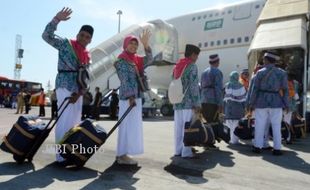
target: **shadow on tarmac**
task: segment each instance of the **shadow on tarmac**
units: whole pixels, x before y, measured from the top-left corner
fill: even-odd
[[[55,180],[68,182],[81,180],[85,179],[94,178],[98,175],[98,171],[93,170],[88,168],[81,168],[78,172],[73,169],[67,169],[56,165],[55,162],[48,165],[38,170],[32,169],[33,167],[32,163],[25,163],[21,165],[15,163],[9,162],[11,163],[4,163],[0,164],[0,168],[4,168],[7,176],[8,174],[8,170],[14,175],[19,175],[9,180],[1,183],[0,184],[0,189],[27,189],[40,188],[44,188],[53,183]],[[83,175],[79,174],[83,173]]]
[[[15,162],[7,162],[5,163],[1,163],[0,166],[0,176],[3,175],[19,175],[25,173],[29,171],[31,171],[35,170],[33,163],[26,162],[23,164],[18,164]]]
[[[233,167],[235,163],[233,161],[234,157],[230,156],[234,153],[220,150],[212,150],[210,151],[208,150],[201,153],[197,153],[199,159],[187,159],[175,156],[171,158],[171,162],[163,169],[172,175],[189,183],[194,184],[201,184],[208,182],[207,176],[203,174],[207,170],[213,168],[218,164],[225,167]]]
[[[310,145],[309,147],[310,141],[310,137],[309,139],[310,134],[308,132],[308,137],[306,138],[301,138],[293,140],[293,144],[283,144],[283,146],[287,147],[289,149],[298,151],[308,153],[310,153]]]
[[[283,155],[281,156],[275,156],[272,154],[272,150],[264,150],[259,154],[254,153],[253,154],[251,145],[243,145],[239,144],[241,145],[228,145],[228,147],[234,150],[238,151],[238,153],[249,156],[253,156],[258,157],[256,156],[261,156],[263,160],[267,161],[275,165],[291,170],[299,171],[306,174],[310,175],[310,164],[298,156],[296,152],[294,151],[283,150]],[[305,147],[304,146],[303,150],[307,148]],[[291,148],[291,145],[288,146]],[[302,149],[302,148],[303,147],[299,148]],[[298,146],[297,144],[296,147]]]
[[[104,171],[100,173],[99,178],[98,178],[87,185],[84,187],[80,189],[82,190],[97,189],[121,189],[132,190],[136,189],[133,185],[140,179],[138,178],[133,177],[134,174],[139,171],[141,167],[137,165],[120,165],[115,162],[111,165],[111,166]]]

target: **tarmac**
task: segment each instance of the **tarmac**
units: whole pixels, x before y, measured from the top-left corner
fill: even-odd
[[[0,150],[0,190],[51,189],[58,189],[73,190],[80,189],[84,190],[103,189],[124,189],[128,190],[139,189],[173,189],[238,190],[310,190],[310,135],[303,139],[299,139],[291,145],[283,144],[284,156],[273,156],[271,151],[265,151],[258,155],[251,152],[251,142],[244,142],[240,145],[228,145],[223,142],[216,144],[220,149],[205,150],[198,147],[199,159],[185,159],[173,156],[173,118],[161,117],[144,119],[144,147],[145,153],[137,157],[138,166],[121,166],[115,163],[115,155],[117,131],[112,135],[96,154],[91,158],[82,169],[70,168],[61,168],[54,163],[55,159],[54,153],[46,151],[50,145],[54,145],[54,135],[53,131],[41,147],[31,163],[18,164],[14,162],[12,155]],[[7,134],[20,115],[14,114],[16,110],[4,108],[0,108],[0,138]],[[110,120],[102,115],[101,120],[97,122],[107,130],[111,129],[116,122]],[[39,113],[38,107],[33,107],[29,114],[34,115]],[[50,114],[50,107],[46,107],[47,116],[43,120],[48,122]]]

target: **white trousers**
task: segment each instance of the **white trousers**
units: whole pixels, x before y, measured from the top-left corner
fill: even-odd
[[[273,145],[274,149],[279,150],[281,149],[281,128],[282,112],[282,108],[265,108],[263,109],[255,109],[255,129],[254,146],[258,148],[262,148],[264,144],[264,137],[266,133],[266,128],[269,120],[272,127],[273,137]]]
[[[62,139],[66,132],[70,130],[73,127],[81,122],[82,104],[83,99],[82,96],[73,104],[69,104],[68,106],[57,122],[55,129],[55,142],[58,143]],[[64,88],[57,88],[56,91],[57,101],[57,105],[59,108],[61,104],[65,98],[71,96],[72,92],[71,92]],[[56,160],[59,161],[63,161],[64,159],[58,154],[56,154]],[[59,115],[63,109],[65,105],[63,105],[62,109],[58,111]]]
[[[235,128],[238,126],[239,120],[226,120],[225,124],[230,128],[230,143],[233,144],[237,144],[239,141],[239,139],[234,133]]]
[[[183,110],[175,110],[174,113],[174,131],[175,149],[175,155],[180,155],[183,157],[189,157],[193,156],[193,154],[191,148],[191,147],[184,146],[183,140],[184,136],[184,132],[185,122],[187,122],[191,120],[193,115],[192,109],[187,109]]]
[[[129,113],[122,122],[118,128],[117,151],[117,156],[142,154],[144,151],[143,135],[142,114],[142,100],[140,97],[139,99],[135,99],[136,103],[136,105]],[[119,115],[118,113],[119,118],[122,116],[129,106],[129,101],[127,100],[120,100],[119,105]]]

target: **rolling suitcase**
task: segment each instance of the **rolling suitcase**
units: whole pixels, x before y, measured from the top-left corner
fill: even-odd
[[[88,160],[105,142],[109,137],[125,118],[134,106],[129,106],[128,108],[122,116],[114,126],[108,133],[100,126],[95,122],[91,120],[87,119],[83,121],[78,125],[74,127],[67,132],[63,138],[60,143],[62,148],[60,155],[70,164],[67,165],[74,165],[78,167],[82,167]]]
[[[69,97],[67,97],[62,103],[58,110],[59,110],[65,105],[64,109],[60,113],[52,125],[53,119],[50,120],[46,125],[40,120],[39,120],[37,116],[20,116],[17,121],[13,126],[8,135],[4,136],[3,141],[0,147],[3,151],[13,154],[13,159],[18,163],[23,163],[26,159],[31,162],[35,154],[41,145],[45,140],[48,136],[50,132],[56,124],[58,120],[62,114],[69,104]],[[66,100],[68,102],[65,104]]]

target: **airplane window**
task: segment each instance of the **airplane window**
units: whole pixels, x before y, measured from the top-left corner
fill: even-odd
[[[226,45],[227,43],[227,39],[225,39],[224,41],[223,39],[223,44]]]
[[[231,14],[232,12],[232,10],[230,10],[229,9],[228,14]]]
[[[231,38],[230,41],[231,44],[234,44],[234,40],[235,42],[234,38]]]
[[[219,16],[219,13],[216,13],[215,16]]]
[[[240,37],[238,37],[237,40],[238,43],[241,43],[242,42],[242,38]]]
[[[200,43],[199,42],[198,47],[201,48],[202,44]]]
[[[208,47],[208,42],[205,42],[204,45],[204,47]]]
[[[217,42],[218,47],[219,46],[221,45],[221,41],[219,39]]]
[[[204,19],[207,18],[207,15],[204,15],[203,17]]]
[[[245,42],[248,42],[249,41],[249,37],[247,35],[244,39]]]
[[[259,5],[257,5],[256,4],[255,9],[257,9],[261,6]]]
[[[224,10],[221,14],[224,15],[225,15],[225,14]]]
[[[213,46],[214,46],[214,41],[211,41],[210,45]]]
[[[193,21],[197,18],[193,17],[192,20]]]
[[[196,19],[200,20],[201,18],[201,16],[197,16],[199,17]]]
[[[213,15],[214,14],[210,14],[209,17],[212,17]]]

